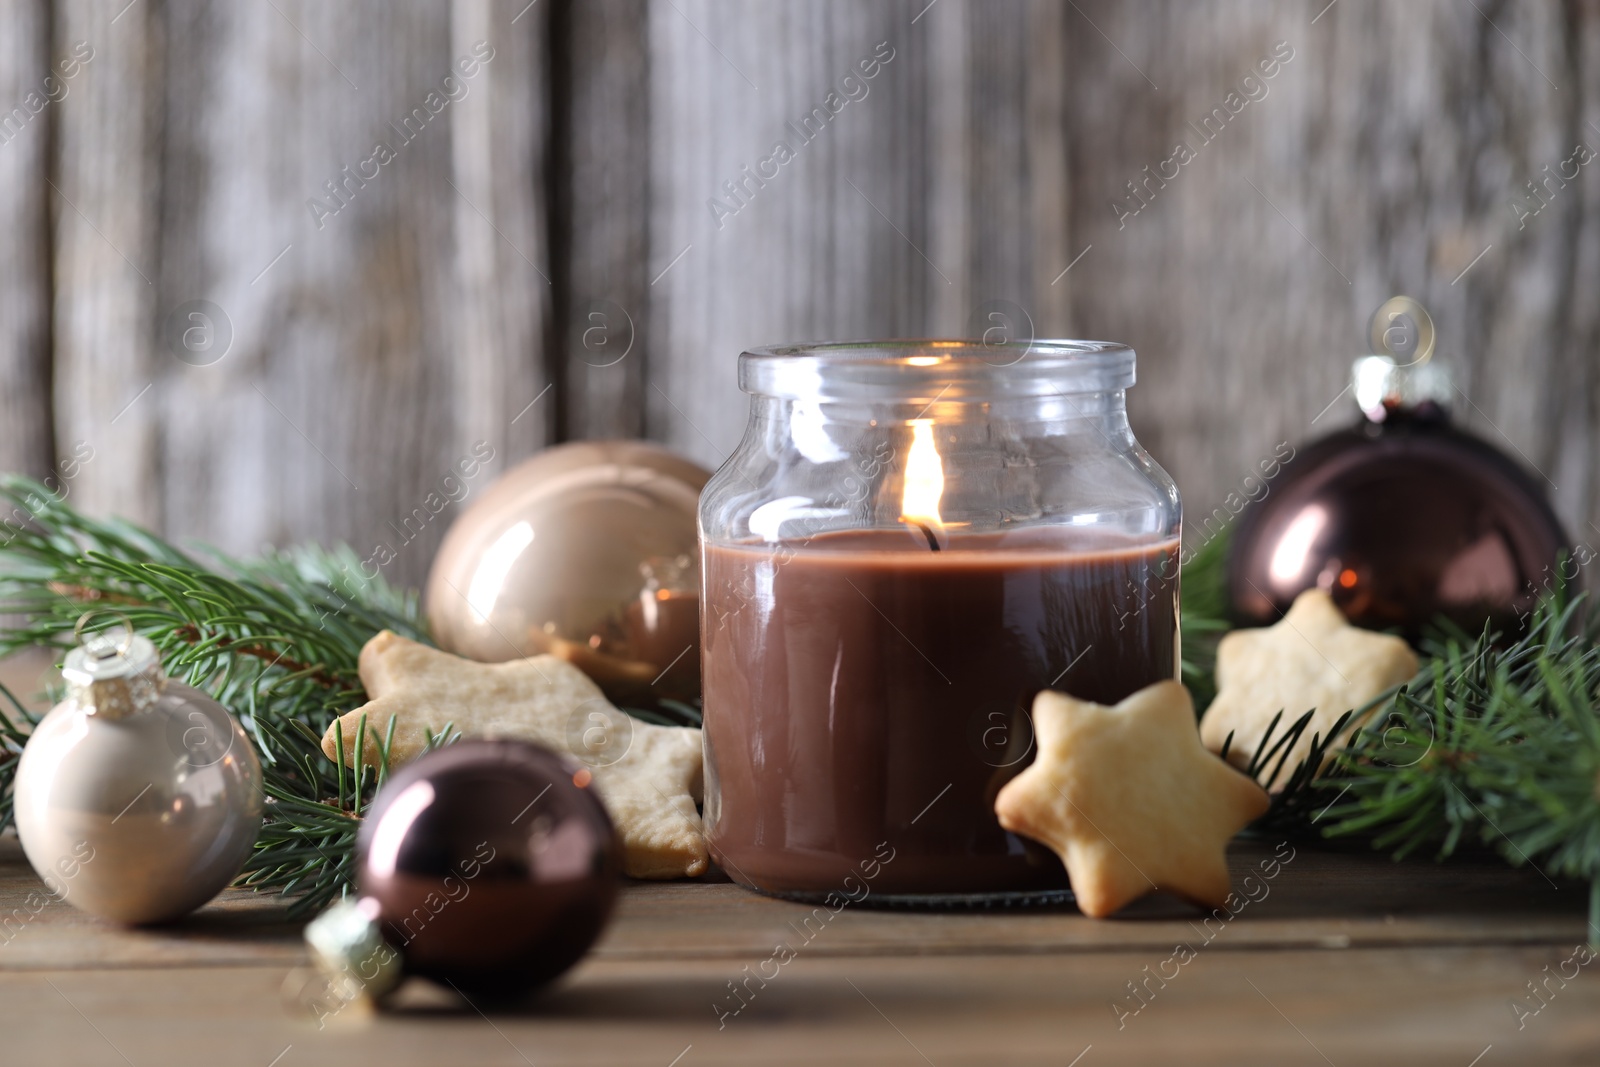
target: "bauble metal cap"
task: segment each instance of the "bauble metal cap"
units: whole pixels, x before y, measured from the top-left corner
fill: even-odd
[[[70,695],[86,713],[108,719],[121,719],[153,704],[159,696],[166,680],[159,654],[150,640],[135,634],[127,624],[120,635],[113,632],[94,633],[82,639],[82,644],[68,653],[62,671]],[[77,631],[81,638],[83,626],[89,615],[79,620]]]
[[[1416,408],[1428,402],[1446,409],[1454,387],[1448,371],[1432,361],[1436,333],[1431,317],[1417,300],[1400,294],[1384,302],[1374,313],[1369,323],[1370,354],[1356,360],[1352,368],[1352,388],[1357,403],[1370,422],[1384,422],[1390,411]]]
[[[1352,368],[1352,388],[1357,404],[1370,421],[1383,422],[1391,410],[1415,408],[1429,402],[1448,409],[1453,389],[1452,380],[1446,368],[1436,363],[1398,364],[1388,355],[1368,355],[1355,361]]]
[[[376,900],[347,898],[333,904],[305,928],[304,937],[317,968],[343,992],[352,992],[378,999],[397,987],[403,978],[401,954],[383,939],[378,924],[379,906]]]

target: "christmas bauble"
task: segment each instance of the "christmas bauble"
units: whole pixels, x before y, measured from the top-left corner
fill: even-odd
[[[699,695],[697,499],[710,473],[654,444],[636,441],[579,442],[549,449],[514,467],[462,513],[449,530],[428,576],[426,603],[433,636],[442,649],[490,663],[548,652],[566,658],[589,674],[615,703],[647,706],[661,699],[689,700]]]
[[[424,755],[392,776],[381,789],[358,834],[357,883],[361,897],[371,900],[380,934],[403,957],[405,972],[450,983],[469,995],[504,999],[550,981],[575,963],[598,938],[612,910],[620,880],[620,848],[610,819],[590,786],[590,771],[533,743],[504,741],[461,741]]]
[[[123,923],[152,923],[176,919],[210,900],[238,874],[254,843],[262,821],[261,767],[246,734],[222,706],[198,690],[167,679],[151,641],[129,633],[119,638],[96,634],[68,654],[62,671],[69,695],[42,719],[26,743],[15,778],[15,815],[18,834],[28,859],[53,894],[90,913]]]
[[[1487,623],[1506,636],[1519,633],[1540,592],[1558,578],[1560,552],[1568,543],[1539,483],[1499,449],[1454,427],[1447,412],[1454,390],[1438,365],[1403,365],[1386,356],[1371,356],[1356,364],[1354,391],[1365,417],[1355,425],[1300,448],[1241,510],[1229,548],[1228,579],[1232,607],[1240,624],[1262,626],[1278,620],[1302,590],[1318,586],[1330,593],[1350,622],[1374,629],[1395,629],[1414,643],[1441,616],[1475,634]]]

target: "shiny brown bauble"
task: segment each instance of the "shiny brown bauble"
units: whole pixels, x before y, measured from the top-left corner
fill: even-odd
[[[663,700],[693,700],[699,696],[699,554],[696,523],[697,500],[709,472],[657,445],[641,441],[577,442],[548,449],[512,468],[459,516],[449,529],[431,569],[425,597],[432,633],[440,648],[471,659],[492,663],[546,653],[566,658],[596,681],[615,704],[649,707]]]
[[[1301,448],[1265,486],[1265,495],[1242,507],[1229,546],[1228,589],[1236,621],[1244,625],[1267,625],[1281,618],[1299,592],[1312,588],[1326,589],[1350,621],[1366,628],[1397,631],[1415,644],[1442,617],[1475,635],[1487,624],[1507,638],[1521,633],[1540,592],[1555,581],[1567,540],[1541,486],[1518,464],[1490,444],[1453,427],[1443,409],[1431,404],[1389,411],[1382,422],[1365,421]]]
[[[379,933],[404,957],[406,972],[446,983],[471,998],[512,999],[559,976],[581,958],[600,935],[612,911],[620,881],[620,847],[612,823],[590,784],[590,771],[530,742],[507,741],[461,741],[424,755],[388,778],[363,822],[357,843],[357,884],[361,896],[377,901]]]

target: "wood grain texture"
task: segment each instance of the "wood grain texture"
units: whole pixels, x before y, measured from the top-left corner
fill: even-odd
[[[551,6],[552,105],[557,111],[552,123],[552,261],[561,264],[554,277],[558,306],[551,348],[560,383],[560,436],[575,439],[642,436],[644,428],[645,366],[649,350],[649,69],[647,61],[647,5],[645,0],[561,0]]]
[[[62,79],[54,69],[49,6],[44,0],[5,0],[0,3],[0,232],[8,236],[0,244],[0,469],[22,470],[40,478],[50,473],[54,462],[50,392],[50,293],[49,174],[55,101],[70,95],[74,79]]]
[[[1067,333],[1129,341],[1141,352],[1140,384],[1130,396],[1135,428],[1198,509],[1221,499],[1280,441],[1301,442],[1354,417],[1344,386],[1374,307],[1395,291],[1416,294],[1433,312],[1458,386],[1457,417],[1542,475],[1575,537],[1596,534],[1596,315],[1593,291],[1596,168],[1548,182],[1542,209],[1529,190],[1584,143],[1600,151],[1593,93],[1596,8],[1578,4],[1323,4],[981,5],[945,2],[871,20],[818,3],[736,20],[715,3],[652,7],[653,270],[691,249],[655,286],[650,430],[713,463],[736,442],[745,403],[732,389],[735,354],[750,342],[876,334],[975,334],[973,313],[1000,297],[1022,305],[1040,335]],[[851,41],[884,35],[907,43],[861,105],[854,104],[720,229],[697,207],[804,107]],[[1182,140],[1196,155],[1165,180],[1154,174]],[[1268,79],[1254,69],[1281,41],[1293,55]],[[1196,130],[1218,108],[1211,135]]]
[[[1511,206],[1527,178],[1567,157],[1579,139],[1600,150],[1600,132],[1576,127],[1584,34],[1597,12],[1590,4],[1387,4],[1348,0],[1335,5],[1174,4],[1139,9],[1105,2],[1085,3],[1067,19],[1075,87],[1071,112],[1074,234],[1095,249],[1073,276],[1074,327],[1085,333],[1128,340],[1141,351],[1140,383],[1129,399],[1135,426],[1146,446],[1172,469],[1191,507],[1220,500],[1280,441],[1300,442],[1355,417],[1345,386],[1351,359],[1365,350],[1365,322],[1384,297],[1404,291],[1424,301],[1440,330],[1437,355],[1456,375],[1458,418],[1544,475],[1573,536],[1592,536],[1594,348],[1573,340],[1575,316],[1592,339],[1592,300],[1575,300],[1573,255],[1599,177],[1591,166],[1520,232]],[[1295,55],[1209,143],[1194,129],[1281,40]],[[1127,181],[1141,182],[1182,140],[1198,153],[1172,180],[1150,185],[1144,206],[1129,200]],[[1140,209],[1119,221],[1118,203]]]
[[[10,233],[0,263],[0,459],[38,473],[81,441],[96,451],[77,483],[80,502],[239,551],[308,537],[397,550],[384,572],[407,583],[423,575],[445,518],[403,526],[475,440],[508,462],[555,438],[649,434],[714,465],[737,443],[748,407],[734,376],[742,348],[785,340],[979,332],[1000,300],[1036,335],[1101,336],[1133,343],[1142,359],[1130,411],[1142,441],[1174,473],[1195,515],[1225,496],[1281,441],[1302,441],[1353,417],[1343,386],[1374,306],[1397,290],[1417,295],[1434,312],[1463,422],[1542,473],[1574,537],[1600,537],[1600,166],[1570,164],[1578,143],[1600,151],[1600,7],[1576,0],[1297,3],[911,0],[870,6],[829,0],[751,8],[724,0],[318,5],[276,0],[220,5],[184,0],[112,10],[74,0],[6,0],[0,107],[21,99],[48,62],[82,39],[96,51],[67,94],[0,149],[0,214]],[[223,308],[232,347],[211,366],[175,357],[168,321],[195,299]],[[394,131],[479,38],[498,56],[408,143]],[[371,181],[340,177],[387,137],[398,153]],[[880,44],[894,52],[858,98],[844,80]],[[1281,40],[1294,56],[1252,90],[1242,82]],[[337,178],[349,205],[317,218],[308,207]],[[794,154],[766,178],[751,174],[782,140]],[[1180,140],[1196,158],[1158,177]],[[822,106],[814,135],[794,129]],[[1195,129],[1222,108],[1214,137]]]
[[[532,402],[548,379],[541,362],[548,307],[542,201],[544,37],[538,10],[514,22],[519,5],[463,0],[455,5],[165,4],[149,15],[150,54],[166,61],[128,69],[129,48],[108,49],[102,74],[121,104],[149,97],[161,121],[142,131],[118,113],[64,125],[63,191],[85,186],[84,213],[143,210],[141,232],[132,221],[98,224],[106,242],[83,220],[62,225],[58,401],[65,440],[111,418],[146,384],[152,388],[116,422],[117,433],[138,433],[137,446],[108,448],[86,477],[85,503],[161,525],[177,536],[243,552],[294,540],[348,541],[396,583],[419,583],[451,513],[449,498],[481,487],[505,462],[544,445],[555,420]],[[152,252],[148,283],[108,254],[111,242]],[[457,466],[481,441],[497,458],[475,481],[461,479]],[[130,165],[95,153],[132,151],[143,145],[141,179],[111,181]],[[214,348],[186,349],[180,341],[193,320],[215,330]],[[114,31],[144,25],[142,9],[131,9]],[[115,296],[121,320],[102,309]]]
[[[1218,500],[1279,440],[1304,440],[1351,416],[1338,398],[1371,308],[1392,291],[1416,292],[1438,312],[1445,359],[1455,358],[1461,419],[1545,475],[1571,529],[1584,537],[1594,514],[1595,304],[1578,296],[1594,270],[1591,167],[1520,230],[1527,180],[1588,135],[1595,17],[1590,6],[1345,5],[1308,11],[1223,4],[1172,6],[1152,20],[1115,5],[982,7],[946,3],[909,11],[909,62],[884,71],[877,89],[893,120],[874,126],[871,98],[838,116],[839,145],[788,167],[713,233],[709,212],[697,221],[712,256],[695,257],[695,196],[682,187],[685,166],[715,195],[745,161],[724,146],[811,105],[791,82],[826,65],[813,55],[861,31],[823,4],[790,10],[765,27],[717,8],[652,7],[652,35],[666,35],[652,65],[652,322],[662,327],[649,351],[651,430],[714,462],[737,435],[745,400],[731,388],[733,355],[752,340],[890,333],[975,333],[974,313],[995,297],[1019,301],[1039,332],[1128,338],[1144,352],[1143,386],[1134,392],[1134,415],[1156,455],[1165,456],[1194,504]],[[1120,226],[1111,199],[1169,154],[1176,135],[1217,108],[1279,40],[1299,51],[1249,107],[1149,206]],[[736,222],[758,231],[745,247],[723,238]],[[769,68],[776,86],[758,93],[750,62]],[[852,144],[845,120],[864,115],[869,128]],[[887,182],[889,197],[868,194],[872,182]],[[872,233],[870,254],[851,240]],[[705,163],[726,151],[722,172]]]
[[[85,41],[95,55],[57,111],[59,142],[56,178],[49,182],[56,222],[53,266],[54,414],[59,451],[85,442],[94,455],[75,482],[75,502],[91,511],[158,525],[162,519],[157,405],[150,395],[158,368],[154,349],[159,191],[157,142],[164,102],[158,90],[162,57],[151,4],[120,9],[86,0],[66,0],[55,7],[57,43]]]
[[[969,333],[987,301],[1005,299],[1025,307],[1041,331],[1061,329],[1067,293],[1033,270],[1035,260],[1065,266],[1064,210],[1032,218],[1035,206],[1063,202],[1033,182],[1055,183],[1063,172],[1064,130],[1035,120],[1055,113],[1044,88],[1059,82],[1064,57],[1058,10],[1042,4],[810,4],[748,10],[729,4],[661,2],[650,7],[652,137],[650,432],[715,466],[742,433],[747,404],[735,385],[736,356],[748,346],[792,340]],[[740,168],[759,168],[782,141],[796,156],[767,181]],[[869,81],[858,70],[877,50],[889,58]],[[838,112],[802,128],[804,118],[834,106]]]
[[[547,7],[522,1],[455,0],[452,7],[452,57],[468,56],[485,43],[495,51],[470,92],[450,113],[457,264],[452,292],[460,313],[442,362],[456,367],[456,441],[488,441],[507,462],[522,458],[548,443],[557,419],[556,398],[543,393],[553,380],[544,354],[552,303],[543,179],[548,136]]]
[[[1590,1063],[1600,1045],[1600,986],[1572,954],[1584,931],[1584,888],[1553,889],[1536,873],[1468,863],[1443,867],[1299,849],[1263,887],[1242,881],[1277,851],[1262,843],[1238,843],[1230,856],[1236,884],[1258,898],[1224,926],[1172,901],[1155,902],[1118,921],[1089,921],[1070,908],[986,913],[920,913],[848,907],[823,922],[804,906],[763,898],[728,884],[630,884],[601,946],[558,986],[526,1004],[496,1009],[414,981],[380,1017],[354,1006],[321,1019],[285,1007],[282,990],[303,988],[305,952],[274,904],[237,892],[173,927],[117,930],[54,902],[36,910],[27,901],[39,885],[11,840],[0,841],[0,1024],[15,1062],[214,1063],[224,1045],[231,1062],[266,1064],[289,1047],[296,1063],[530,1062],[583,1064],[772,1063],[1066,1064],[1092,1046],[1085,1063],[1394,1062],[1465,1065],[1493,1044],[1497,1062]],[[780,942],[795,951],[782,965],[767,964]],[[1173,963],[1176,943],[1190,947],[1194,958]]]
[[[751,893],[716,875],[701,882],[629,883],[594,958],[614,961],[739,960],[763,959],[777,941],[804,939],[806,955],[837,957],[1064,955],[1169,949],[1173,942],[1210,938],[1207,952],[1255,952],[1279,949],[1365,950],[1397,947],[1558,945],[1582,937],[1587,888],[1573,883],[1548,883],[1534,870],[1511,871],[1497,862],[1396,865],[1381,855],[1297,849],[1263,882],[1262,869],[1275,850],[1259,842],[1240,841],[1230,851],[1230,867],[1238,890],[1255,897],[1235,919],[1204,925],[1205,914],[1170,898],[1141,901],[1115,922],[1089,920],[1070,907],[932,913],[851,906],[819,923],[812,908]],[[32,909],[29,897],[39,885],[13,836],[0,840],[0,970],[214,965],[219,963],[288,966],[304,959],[296,925],[284,921],[281,903],[273,897],[232,890],[187,920],[159,929],[124,930],[99,922],[60,902]]]
[[[169,306],[195,299],[213,300],[233,323],[234,345],[219,362],[189,367],[167,352],[167,509],[171,515],[204,516],[194,534],[232,547],[285,539],[298,529],[323,539],[350,538],[365,555],[376,541],[397,539],[380,525],[408,513],[442,466],[451,423],[447,368],[435,357],[444,347],[453,206],[449,199],[450,144],[445,121],[418,121],[408,144],[395,127],[439,83],[450,63],[447,13],[416,8],[276,4],[221,8],[207,13],[218,22],[208,55],[190,53],[189,62],[213,64],[221,80],[173,105],[172,126],[195,131],[194,169],[205,183],[181,210],[196,234],[190,277],[170,286]],[[355,171],[381,140],[398,155],[369,179]],[[264,160],[256,147],[262,143],[287,146]],[[222,417],[180,418],[193,409],[226,414]]]
[[[223,1062],[322,1065],[463,1063],[667,1067],[671,1064],[823,1064],[985,1067],[996,1063],[1064,1067],[1086,1051],[1080,1064],[1396,1063],[1462,1067],[1493,1046],[1483,1062],[1591,1065],[1600,1046],[1600,986],[1584,971],[1519,1031],[1508,1003],[1548,966],[1558,967],[1571,949],[1547,948],[1511,950],[1452,949],[1334,953],[1299,950],[1199,957],[1119,1031],[1111,1004],[1125,986],[1168,957],[1160,953],[1120,953],[1069,959],[971,956],[959,968],[931,968],[922,960],[799,958],[720,1031],[713,1008],[740,972],[725,962],[586,963],[549,994],[522,1010],[475,1009],[439,992],[408,991],[395,1011],[379,1016],[351,1007],[324,1022],[282,1008],[283,970],[254,967],[171,968],[149,971],[0,973],[0,1024],[6,1025],[8,1054],[20,1063],[145,1064],[203,1067]]]

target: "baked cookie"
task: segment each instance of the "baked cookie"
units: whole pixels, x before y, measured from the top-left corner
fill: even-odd
[[[424,752],[431,737],[449,727],[467,737],[526,739],[570,755],[586,765],[623,841],[625,873],[632,877],[658,879],[696,876],[708,867],[708,855],[696,806],[702,786],[701,732],[695,728],[659,726],[638,721],[612,706],[595,683],[574,666],[550,654],[493,664],[470,661],[384,631],[369,640],[359,657],[359,673],[371,701],[341,717],[326,733],[321,746],[330,759],[337,758],[341,731],[347,764],[354,765],[361,719],[365,715],[367,731],[358,748],[364,763],[375,765],[392,720],[391,766],[401,765]]]
[[[1166,681],[1145,687],[1111,708],[1044,690],[1033,703],[1033,725],[1038,748],[1035,762],[1001,789],[994,807],[1002,827],[1046,844],[1062,858],[1081,911],[1092,917],[1104,917],[1152,890],[1166,890],[1206,906],[1222,906],[1231,892],[1225,849],[1236,832],[1269,809],[1268,795],[1254,782],[1205,750],[1196,733],[1192,700],[1181,683]]]
[[[1311,589],[1300,594],[1284,617],[1270,628],[1234,630],[1219,643],[1216,665],[1217,694],[1200,722],[1200,736],[1208,748],[1218,753],[1231,731],[1230,761],[1242,767],[1255,754],[1274,715],[1283,711],[1274,738],[1306,711],[1316,709],[1308,727],[1291,747],[1281,773],[1265,785],[1281,784],[1309,755],[1314,733],[1326,739],[1341,714],[1363,706],[1416,674],[1419,660],[1403,639],[1350,626],[1326,592]],[[1345,739],[1362,723],[1352,720],[1344,730]]]

